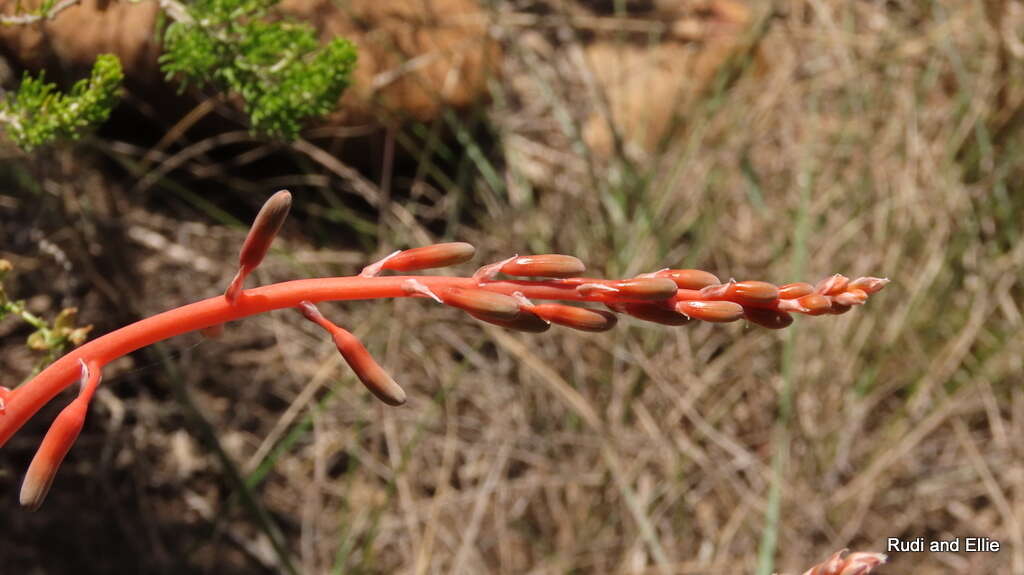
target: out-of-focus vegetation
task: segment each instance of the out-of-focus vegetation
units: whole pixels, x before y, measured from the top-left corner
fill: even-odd
[[[47,318],[72,305],[102,334],[135,318],[222,291],[248,220],[270,191],[289,186],[295,197],[295,217],[255,279],[264,282],[353,272],[391,249],[450,239],[471,241],[487,261],[529,251],[574,253],[601,275],[636,274],[665,267],[698,267],[735,279],[812,280],[834,272],[888,276],[894,282],[866,307],[839,317],[799,322],[783,334],[737,325],[658,328],[627,321],[608,334],[508,334],[415,301],[341,306],[332,313],[359,336],[410,394],[407,408],[378,407],[339,364],[334,348],[294,314],[275,314],[230,326],[220,342],[181,338],[159,354],[140,353],[109,369],[88,426],[39,514],[8,513],[10,532],[0,547],[8,567],[58,572],[70,565],[96,572],[279,572],[282,558],[307,573],[465,572],[493,573],[798,573],[842,547],[883,551],[887,538],[991,536],[1004,544],[1000,553],[897,554],[881,573],[1023,573],[1024,419],[1022,292],[1024,199],[1020,127],[1024,112],[1024,16],[1013,2],[571,2],[427,3],[354,2],[329,14],[364,29],[351,37],[372,75],[348,95],[372,115],[311,126],[291,145],[252,136],[234,101],[159,99],[134,87],[98,136],[29,164],[12,151],[0,168],[0,256],[15,262],[6,292]],[[47,422],[45,415],[0,450],[0,493],[11,496]],[[10,318],[0,322],[0,357],[14,382],[30,372],[36,358],[23,348],[29,327]],[[410,91],[436,95],[435,107],[408,108]],[[41,247],[43,238],[66,253],[66,267]],[[495,66],[468,74],[465,61]],[[383,35],[391,48],[366,52]]]

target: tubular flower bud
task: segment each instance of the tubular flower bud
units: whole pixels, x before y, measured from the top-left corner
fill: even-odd
[[[891,281],[887,278],[865,277],[859,277],[848,284],[848,289],[860,289],[870,295],[882,290]]]
[[[405,392],[375,360],[358,339],[350,332],[335,325],[335,329],[331,330],[334,341],[337,348],[358,378],[371,393],[388,405],[397,406],[404,404],[407,397]]]
[[[594,282],[592,283],[584,283],[576,287],[577,292],[584,296],[589,296],[597,293],[618,294],[619,290],[615,287],[608,285]]]
[[[500,268],[501,273],[514,276],[527,276],[561,278],[573,277],[582,274],[586,268],[582,261],[573,256],[557,254],[541,254],[517,257],[506,263]]]
[[[744,308],[740,305],[734,302],[728,301],[698,301],[681,301],[676,304],[676,311],[694,319],[704,320],[703,321],[720,323],[736,321],[744,316]]]
[[[887,558],[884,554],[863,552],[857,552],[846,555],[848,550],[844,549],[835,553],[826,561],[807,570],[803,575],[867,575],[876,567],[886,562]]]
[[[449,243],[441,243],[402,251],[387,259],[383,264],[383,269],[395,271],[413,271],[451,266],[466,262],[475,255],[475,247],[469,243],[461,242],[451,242]]]
[[[800,282],[796,283],[790,283],[779,287],[779,299],[794,299],[808,295],[814,292],[814,286],[805,282]]]
[[[532,306],[527,309],[546,321],[573,328],[581,331],[596,332],[606,331],[614,327],[617,322],[616,316],[610,312],[560,304],[541,304]]]
[[[779,295],[779,289],[774,285],[770,283],[761,281],[742,281],[728,283],[727,298],[743,305],[763,305],[771,303],[778,299]]]
[[[669,307],[660,303],[627,303],[620,306],[622,312],[642,320],[673,326],[680,326],[689,323],[691,319]]]
[[[550,323],[539,316],[527,310],[523,310],[513,319],[509,320],[494,316],[489,314],[477,312],[467,310],[469,314],[476,319],[509,329],[532,333],[541,333],[547,331],[550,327]]]
[[[306,319],[315,323],[331,334],[337,348],[358,378],[371,393],[388,405],[396,406],[404,404],[406,400],[406,393],[374,359],[357,338],[350,332],[331,322],[324,317],[315,305],[308,301],[301,301],[298,307]]]
[[[849,282],[848,278],[840,274],[836,274],[822,281],[815,286],[815,292],[824,295],[835,295],[846,290]]]
[[[748,321],[769,329],[783,329],[791,325],[794,322],[792,316],[785,312],[762,308],[744,308],[744,316]]]
[[[863,305],[868,299],[868,295],[864,290],[853,288],[855,289],[850,289],[833,297],[833,303],[846,306]]]
[[[285,190],[276,193],[266,201],[257,215],[252,225],[240,251],[239,262],[240,269],[225,294],[228,300],[233,302],[241,291],[246,277],[259,266],[284,222],[290,209],[291,201],[291,193]]]
[[[628,299],[658,301],[674,297],[678,290],[676,282],[667,278],[636,278],[614,282],[610,285],[618,290],[618,296]]]
[[[661,277],[670,279],[674,281],[678,288],[685,289],[699,290],[707,286],[719,284],[720,282],[719,278],[713,274],[705,271],[693,269],[665,269],[654,273],[654,277]]]
[[[476,289],[449,288],[442,291],[439,295],[443,303],[469,312],[481,314],[493,319],[504,320],[515,320],[521,312],[521,305],[514,297],[489,291]]]
[[[101,377],[98,366],[88,367],[82,362],[82,388],[78,396],[58,414],[44,438],[32,460],[22,485],[19,500],[21,505],[34,511],[40,507],[49,491],[56,474],[62,462],[82,430],[89,404]]]
[[[821,315],[829,312],[832,306],[828,297],[815,293],[801,297],[796,300],[804,309],[803,313],[813,316]]]

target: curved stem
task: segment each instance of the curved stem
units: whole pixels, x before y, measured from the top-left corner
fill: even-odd
[[[68,353],[23,385],[11,392],[6,401],[6,409],[0,413],[0,448],[39,409],[64,389],[77,381],[79,374],[79,359],[101,367],[115,359],[160,341],[190,332],[274,310],[295,307],[305,300],[313,302],[411,297],[422,297],[403,289],[403,282],[414,279],[432,290],[454,287],[483,289],[508,294],[519,292],[531,299],[548,300],[608,301],[608,296],[600,292],[585,295],[575,289],[582,283],[613,283],[597,279],[578,279],[527,281],[491,281],[481,284],[473,278],[438,276],[410,276],[366,277],[353,276],[289,281],[245,290],[232,305],[222,294],[146,318],[97,338]],[[677,299],[699,299],[697,292],[685,295],[681,289]],[[620,297],[615,301],[629,301]]]

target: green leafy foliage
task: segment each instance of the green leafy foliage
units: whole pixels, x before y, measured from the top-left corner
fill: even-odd
[[[45,82],[45,71],[35,78],[26,73],[20,87],[0,105],[0,114],[6,123],[5,129],[8,135],[18,146],[27,151],[50,143],[58,139],[78,139],[88,128],[106,120],[117,101],[117,96],[123,80],[123,71],[117,56],[105,54],[99,56],[94,64],[90,78],[78,81],[66,94],[57,90],[56,84]]]
[[[210,84],[217,88],[226,88],[241,97],[254,130],[267,135],[289,139],[294,138],[306,120],[330,113],[347,87],[357,58],[354,45],[338,37],[321,47],[313,29],[306,25],[290,22],[272,22],[261,19],[277,0],[201,0],[189,6],[191,21],[179,20],[168,26],[164,40],[165,51],[160,60],[163,70],[169,78],[178,77],[185,86],[194,85],[200,87]]]

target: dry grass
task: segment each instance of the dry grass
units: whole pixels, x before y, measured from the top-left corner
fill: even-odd
[[[0,197],[1,252],[23,270],[16,293],[40,293],[44,310],[71,300],[102,333],[123,320],[222,291],[245,231],[220,225],[217,214],[179,188],[247,183],[249,195],[220,193],[211,201],[246,219],[272,185],[292,185],[298,215],[284,230],[285,245],[256,275],[263,281],[353,272],[390,248],[455,237],[475,243],[488,259],[531,250],[573,252],[602,274],[632,274],[668,266],[697,266],[727,277],[781,282],[821,278],[831,273],[888,275],[894,283],[868,306],[841,317],[800,321],[784,334],[738,325],[659,328],[628,320],[605,335],[554,330],[538,336],[503,332],[418,301],[338,306],[331,314],[360,337],[411,395],[406,408],[380,407],[342,368],[331,343],[296,314],[275,314],[230,327],[223,342],[175,341],[170,360],[143,353],[112,370],[97,409],[42,511],[33,516],[7,508],[8,528],[0,555],[19,572],[59,572],[73,563],[88,572],[277,572],[272,545],[188,414],[180,389],[187,389],[282,537],[297,571],[309,573],[754,573],[766,531],[778,537],[774,562],[760,567],[796,574],[842,547],[882,551],[886,538],[989,536],[1004,543],[999,554],[894,554],[879,573],[1024,573],[1024,450],[1022,287],[1024,256],[1020,146],[1016,138],[1022,65],[976,3],[832,3],[809,0],[777,3],[749,62],[733,60],[724,83],[680,111],[677,134],[653,154],[604,158],[586,147],[582,128],[603,103],[582,49],[605,35],[565,25],[556,3],[501,4],[494,17],[506,54],[488,106],[370,139],[381,157],[359,175],[315,152],[314,144],[344,160],[368,140],[314,139],[271,167],[260,163],[267,149],[252,141],[231,161],[205,152],[187,158],[146,193],[126,194],[140,179],[112,168],[103,176],[66,153],[39,175],[49,186],[12,188]],[[43,428],[42,422],[18,435],[2,455],[0,486],[12,507],[16,482]],[[147,151],[110,137],[94,144],[94,155],[135,163]],[[18,331],[5,323],[2,353],[8,373],[27,365]],[[63,272],[37,247],[44,236],[66,251],[74,265]],[[773,468],[781,470],[777,522],[771,521]],[[606,41],[636,44],[637,38],[609,33]],[[115,549],[130,550],[128,560],[107,556]],[[255,182],[247,168],[273,180]]]

